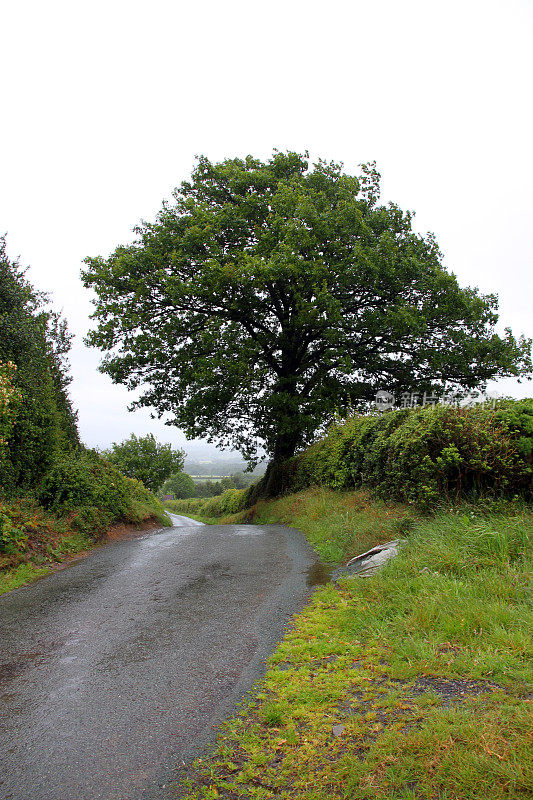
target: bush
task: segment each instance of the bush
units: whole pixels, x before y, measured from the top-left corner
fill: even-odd
[[[155,516],[160,519],[164,518],[160,504],[151,492],[135,479],[125,477],[118,469],[93,451],[86,451],[75,455],[62,458],[48,472],[42,482],[38,495],[38,501],[47,509],[60,514],[73,514],[72,524],[80,530],[100,530],[117,521],[132,522],[139,522],[151,516]]]
[[[21,550],[24,550],[28,538],[24,529],[16,526],[10,516],[4,511],[0,511],[0,553],[4,553],[8,555],[14,554]]]
[[[282,486],[284,491],[296,491],[314,484],[323,485],[336,489],[349,489],[361,486],[373,487],[381,495],[430,507],[442,499],[518,496],[532,498],[533,400],[501,402],[495,409],[479,406],[466,408],[438,407],[400,410],[377,416],[354,416],[332,425],[325,437],[283,466]]]
[[[183,514],[192,513],[200,516],[209,518],[234,514],[248,506],[244,504],[248,491],[231,488],[221,494],[205,500],[199,498],[195,499],[185,499],[165,502],[165,507],[172,511]]]
[[[175,499],[185,499],[195,497],[196,490],[196,486],[190,475],[182,471],[180,471],[171,475],[163,484],[159,492],[159,496],[169,495],[173,495]]]
[[[236,514],[241,508],[240,503],[243,492],[235,488],[231,488],[223,493],[220,498],[220,504],[223,514]]]

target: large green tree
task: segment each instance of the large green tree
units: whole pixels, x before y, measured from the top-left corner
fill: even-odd
[[[285,459],[310,440],[335,412],[370,402],[378,389],[427,391],[444,387],[477,388],[496,376],[525,374],[531,370],[530,342],[496,334],[497,298],[460,285],[445,268],[434,236],[420,236],[412,230],[412,215],[393,204],[379,205],[379,175],[372,164],[363,166],[359,176],[345,174],[340,164],[321,162],[310,167],[306,155],[276,152],[266,163],[251,157],[215,163],[200,157],[190,179],[174,191],[173,202],[164,204],[155,221],[138,225],[134,244],[118,247],[109,258],[87,258],[84,283],[95,291],[97,328],[89,336],[89,343],[107,352],[101,367],[114,381],[143,392],[133,406],[151,406],[192,437],[200,436],[237,449],[250,460],[260,444],[275,461]]]
[[[140,481],[153,492],[157,491],[171,474],[182,470],[184,462],[184,452],[179,450],[173,450],[171,445],[158,442],[152,433],[140,438],[132,434],[129,438],[120,443],[114,443],[110,449],[104,452],[105,457],[119,469],[125,475]]]

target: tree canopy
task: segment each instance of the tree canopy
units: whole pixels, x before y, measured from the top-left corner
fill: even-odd
[[[173,495],[175,499],[185,499],[194,497],[196,492],[196,484],[190,475],[182,471],[181,471],[170,475],[170,476],[163,484],[160,491],[160,495]]]
[[[215,164],[200,156],[190,179],[175,189],[172,202],[165,202],[155,221],[139,224],[133,244],[118,247],[110,257],[86,258],[85,285],[94,289],[97,326],[87,340],[107,353],[100,368],[116,382],[143,392],[133,406],[148,406],[193,437],[207,437],[221,445],[236,448],[251,461],[259,445],[275,460],[284,460],[312,439],[336,412],[368,404],[380,388],[393,392],[482,387],[490,377],[527,374],[531,369],[530,341],[496,333],[497,297],[459,286],[456,277],[445,269],[435,237],[413,232],[412,215],[392,203],[379,205],[379,175],[373,164],[363,165],[358,176],[346,175],[341,164],[320,162],[310,167],[306,154],[276,152],[266,163],[250,156]]]
[[[171,445],[158,442],[152,434],[142,437],[138,437],[133,434],[121,443],[113,443],[112,448],[104,453],[107,459],[117,467],[126,476],[140,481],[153,492],[157,491],[171,474],[182,470],[184,462],[184,451],[173,450]]]

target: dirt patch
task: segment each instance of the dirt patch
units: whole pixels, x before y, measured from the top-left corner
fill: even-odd
[[[161,522],[154,518],[138,523],[117,524],[113,526],[101,536],[100,542],[104,542],[107,540],[118,540],[132,538],[140,534],[164,528]]]
[[[497,685],[486,682],[461,679],[445,679],[434,677],[422,677],[417,679],[413,685],[408,688],[407,695],[416,696],[429,692],[433,692],[438,695],[440,700],[443,705],[449,705],[454,702],[460,702],[468,698],[493,691],[499,688]]]

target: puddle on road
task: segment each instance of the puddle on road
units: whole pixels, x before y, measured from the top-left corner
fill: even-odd
[[[263,536],[266,534],[266,530],[261,527],[250,525],[243,526],[239,526],[230,532],[234,535],[243,536]]]
[[[318,561],[308,568],[307,572],[306,585],[311,587],[313,586],[324,585],[330,582],[331,577],[334,567]]]

